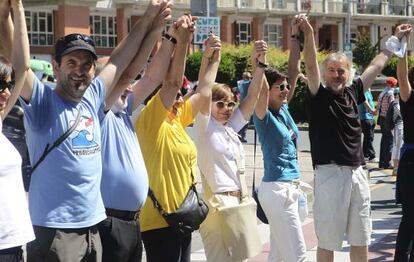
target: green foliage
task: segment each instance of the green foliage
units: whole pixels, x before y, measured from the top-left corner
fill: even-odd
[[[370,36],[365,32],[359,32],[357,35],[357,39],[355,44],[355,48],[352,50],[353,54],[353,62],[359,66],[364,70],[370,63],[377,53],[377,44],[376,46],[372,46]]]
[[[395,56],[393,56],[388,62],[384,69],[383,68],[382,74],[386,76],[392,76],[396,78],[397,78],[397,63],[399,58]],[[412,56],[408,56],[408,68],[411,68],[414,64],[414,59]]]

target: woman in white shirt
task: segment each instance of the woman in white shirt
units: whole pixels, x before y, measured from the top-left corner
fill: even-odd
[[[252,55],[252,64],[256,65],[252,82],[249,87],[247,97],[236,107],[234,96],[229,86],[222,84],[214,84],[215,75],[205,80],[210,81],[210,86],[213,86],[211,92],[211,101],[205,114],[201,113],[197,114],[194,126],[196,133],[196,137],[195,141],[198,152],[198,165],[201,173],[204,179],[203,186],[207,200],[213,196],[216,201],[220,202],[220,206],[228,206],[240,203],[241,190],[238,170],[244,167],[244,154],[243,147],[239,139],[237,132],[247,123],[251,116],[258,98],[262,82],[264,78],[264,71],[267,66],[266,59],[267,44],[263,41],[256,41],[254,45],[254,51]],[[218,218],[216,209],[210,208],[209,214],[201,226],[200,231],[202,238],[206,255],[208,261],[218,261],[222,262],[231,261],[236,261],[230,255],[225,246],[220,228],[220,219]],[[204,55],[203,60],[207,59],[208,55]],[[202,78],[200,78],[200,86],[202,83]],[[206,53],[209,53],[208,46]]]
[[[34,239],[34,234],[28,210],[26,195],[24,189],[21,168],[21,164],[22,160],[20,154],[2,132],[2,121],[15,103],[25,80],[26,67],[23,65],[15,64],[16,71],[14,71],[11,62],[5,57],[0,54],[0,163],[0,261],[5,262],[23,261],[21,246]],[[1,1],[0,8],[1,12],[0,25],[1,23],[0,35],[2,38],[0,41],[0,50],[9,50],[13,47],[13,52],[24,50],[22,46],[24,40],[28,41],[26,29],[21,32],[17,23],[24,23],[25,19],[21,2],[17,0],[13,0],[12,3],[16,28],[12,39],[12,21],[11,23],[9,1]],[[6,51],[4,55],[10,58],[10,54]],[[12,44],[12,40],[15,39],[15,45]]]

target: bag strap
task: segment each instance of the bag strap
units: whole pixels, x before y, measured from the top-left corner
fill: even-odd
[[[254,191],[255,189],[255,184],[256,168],[255,170],[256,164],[256,158],[257,142],[257,132],[255,127],[254,130],[254,148],[253,165],[253,182],[252,187]]]
[[[50,145],[49,143],[47,144],[46,145],[42,155],[41,156],[38,160],[33,166],[31,170],[30,175],[32,174],[39,165],[41,163],[45,160],[46,157],[51,151],[62,143],[76,128],[80,121],[81,111],[79,108],[78,113],[76,119],[73,125],[63,134],[53,143],[51,147],[49,147]]]

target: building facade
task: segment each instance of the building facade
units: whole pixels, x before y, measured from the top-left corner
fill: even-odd
[[[346,32],[350,32],[349,37],[352,44],[358,33],[364,31],[370,34],[373,45],[380,41],[383,48],[387,36],[391,35],[394,27],[400,23],[414,21],[412,4],[412,0],[350,0],[346,1],[336,0],[265,0],[217,0],[217,15],[220,19],[220,35],[223,42],[235,44],[245,44],[257,39],[263,39],[270,44],[281,48],[285,50],[289,49],[289,36],[291,19],[299,12],[305,12],[310,5],[309,15],[315,30],[315,37],[319,50],[343,51],[353,47],[346,44]],[[105,1],[87,0],[23,0],[26,10],[26,18],[32,57],[51,61],[53,57],[53,45],[57,38],[75,32],[90,34],[96,42],[97,51],[100,56],[109,55],[113,49],[126,35],[133,24],[139,20],[148,4],[148,0],[109,0]],[[183,14],[191,11],[191,0],[174,0],[173,19]],[[412,50],[413,46],[408,47]]]

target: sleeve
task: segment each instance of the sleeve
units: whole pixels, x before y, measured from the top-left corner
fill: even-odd
[[[147,104],[143,109],[136,123],[136,130],[139,131],[144,130],[148,132],[153,132],[158,131],[161,125],[165,120],[168,115],[168,110],[164,106],[162,102],[158,91],[157,93]]]
[[[236,108],[236,109],[233,114],[229,120],[228,125],[229,126],[236,132],[238,132],[249,122],[245,120],[244,117],[239,108]]]
[[[99,109],[102,105],[105,107],[105,102],[106,90],[105,85],[100,76],[98,76],[93,80],[88,88],[87,92],[85,94],[87,97],[95,107]]]
[[[193,123],[194,119],[192,104],[188,98],[182,105],[179,109],[179,118],[181,123],[184,128]]]
[[[352,86],[355,88],[353,88],[355,96],[356,101],[358,105],[363,103],[366,100],[364,92],[363,83],[361,79],[361,78],[356,79],[358,80],[354,80]]]
[[[253,120],[255,127],[257,133],[258,133],[259,140],[262,144],[265,136],[266,128],[266,127],[270,120],[270,112],[271,111],[267,110],[265,115],[263,119],[259,119],[255,113],[253,115]]]
[[[207,130],[211,115],[205,115],[199,112],[198,112],[195,118],[194,125],[196,136],[195,143],[196,141],[197,146],[200,146],[201,139],[206,136],[206,134]]]

